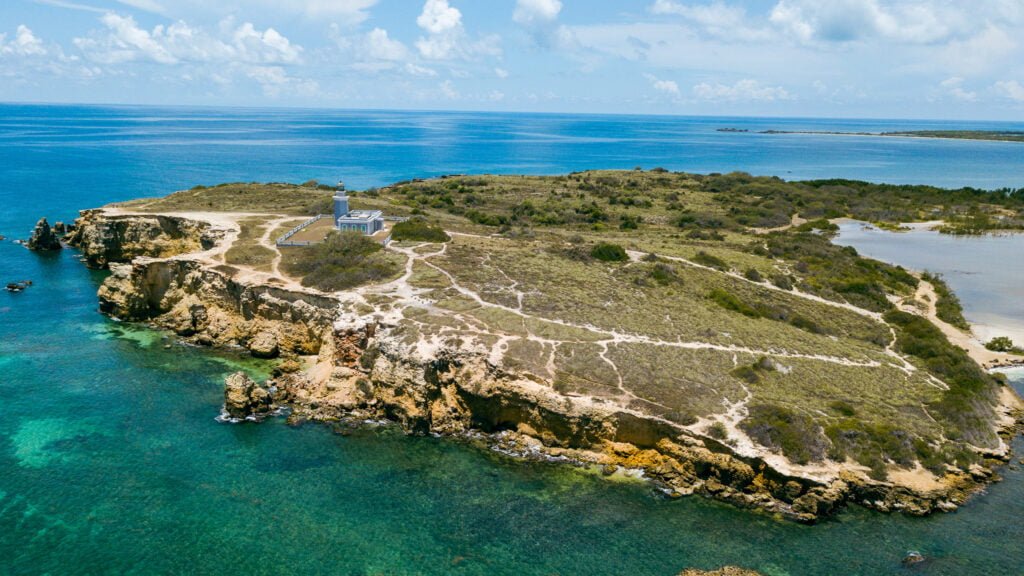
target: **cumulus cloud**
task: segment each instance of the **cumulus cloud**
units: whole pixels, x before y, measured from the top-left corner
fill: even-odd
[[[660,79],[651,74],[645,74],[645,78],[651,83],[651,85],[655,90],[678,98],[682,94],[676,81]]]
[[[76,38],[72,42],[91,60],[107,65],[135,61],[146,61],[168,65],[186,62],[210,62],[268,64],[285,64],[299,62],[302,49],[272,28],[258,30],[249,22],[236,27],[224,26],[220,36],[215,36],[200,28],[195,28],[182,21],[167,26],[159,25],[150,30],[142,29],[132,17],[107,12],[100,20],[107,30],[94,33],[88,37]]]
[[[958,100],[972,102],[977,100],[977,93],[972,91],[967,90],[963,87],[964,79],[960,77],[950,77],[939,84],[949,95]]]
[[[453,31],[461,27],[462,14],[458,9],[451,6],[447,0],[427,0],[421,13],[416,20],[418,26],[423,29],[432,34],[442,34]]]
[[[409,55],[408,50],[402,42],[392,39],[386,30],[379,28],[375,28],[364,36],[363,50],[366,57],[374,60],[397,61],[405,60]]]
[[[996,82],[993,87],[995,89],[996,93],[1005,98],[1019,102],[1024,102],[1024,85],[1015,80],[1005,80]]]
[[[448,0],[426,0],[422,10],[416,21],[418,26],[428,34],[420,38],[414,44],[422,57],[432,60],[444,60],[456,58],[469,59],[483,55],[497,56],[501,53],[499,37],[491,35],[477,40],[471,40],[463,27],[461,11],[449,4]]]
[[[513,15],[513,20],[518,23],[529,26],[540,23],[550,23],[556,20],[563,7],[561,0],[517,0],[515,9]]]
[[[701,100],[734,102],[739,101],[759,101],[766,102],[791,99],[791,95],[782,87],[772,86],[765,86],[752,79],[743,79],[732,85],[724,85],[719,83],[711,84],[706,82],[695,85],[692,90],[694,96]]]
[[[34,35],[31,29],[24,25],[18,25],[14,38],[9,42],[5,42],[7,36],[0,33],[0,55],[31,56],[46,56],[47,50],[40,39]]]

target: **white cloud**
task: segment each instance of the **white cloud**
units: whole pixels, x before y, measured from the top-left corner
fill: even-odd
[[[561,0],[517,0],[515,9],[513,15],[513,20],[519,24],[528,25],[543,23],[550,23],[556,20],[563,7]]]
[[[427,77],[435,77],[439,74],[433,69],[412,63],[407,63],[405,66],[405,71],[412,76]]]
[[[505,79],[509,77],[509,72],[503,68],[497,67],[499,68],[494,68],[494,72],[496,76],[500,79]]]
[[[962,40],[954,40],[944,47],[938,59],[942,63],[949,69],[964,75],[975,75],[986,72],[994,68],[999,68],[1002,61],[1008,57],[1012,56],[1017,47],[1017,42],[1006,31],[989,23],[985,28],[972,37]]]
[[[409,56],[407,47],[401,42],[391,39],[387,31],[380,28],[375,28],[364,36],[364,47],[365,53],[368,58],[376,60],[399,61],[404,60]]]
[[[726,101],[730,102],[743,101],[766,101],[787,100],[791,99],[791,95],[782,87],[765,86],[752,79],[743,79],[730,86],[721,84],[700,83],[694,86],[692,90],[694,95],[699,99],[711,101]]]
[[[753,25],[749,20],[745,11],[742,7],[730,5],[718,0],[708,4],[695,5],[682,3],[671,0],[656,0],[648,9],[654,15],[671,15],[680,16],[698,25],[701,30],[713,36],[728,40],[742,40],[746,41],[766,38],[769,33],[761,27]]]
[[[803,41],[846,42],[877,38],[911,44],[926,44],[943,43],[968,37],[996,22],[1019,22],[1024,16],[1024,8],[1013,0],[973,0],[969,2],[953,2],[946,0],[831,0],[826,2],[817,0],[779,0],[771,11],[770,19],[782,32]]]
[[[958,100],[972,102],[977,100],[977,93],[972,91],[965,90],[963,86],[964,79],[960,77],[950,77],[939,84],[944,89],[954,98]]]
[[[88,37],[73,39],[74,44],[90,59],[98,63],[113,64],[135,61],[147,61],[168,65],[186,62],[210,62],[264,64],[285,64],[299,62],[302,49],[272,28],[261,31],[248,22],[232,29],[229,21],[222,24],[221,37],[216,37],[200,28],[194,28],[182,21],[166,26],[158,25],[150,31],[140,28],[133,18],[107,13],[101,19],[107,32],[95,32]]]
[[[24,25],[19,25],[16,30],[15,37],[9,42],[5,42],[6,36],[0,33],[0,55],[33,56],[44,56],[48,53],[40,39],[35,36],[31,29]]]
[[[421,13],[416,20],[418,26],[423,29],[432,34],[441,34],[455,30],[461,27],[461,23],[462,15],[460,11],[449,4],[447,0],[427,0]]]
[[[429,34],[420,38],[414,44],[422,57],[432,60],[446,60],[455,58],[470,59],[480,56],[496,56],[501,54],[500,37],[493,35],[483,37],[477,40],[470,40],[462,24],[462,15],[459,10],[451,6],[447,0],[426,0],[422,11],[416,21],[418,26]]]
[[[313,80],[301,79],[289,76],[285,69],[279,66],[253,66],[246,69],[246,75],[260,85],[265,95],[274,98],[284,95],[295,96],[310,96],[319,93],[319,84]]]
[[[1000,96],[1019,102],[1024,102],[1024,85],[1015,80],[1009,80],[1007,81],[999,81],[995,83],[993,87]]]
[[[676,81],[660,79],[650,74],[645,74],[645,78],[650,82],[652,87],[656,90],[678,98],[682,94]]]

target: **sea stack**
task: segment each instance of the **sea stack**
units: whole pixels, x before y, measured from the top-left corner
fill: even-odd
[[[264,388],[260,386],[243,372],[238,372],[228,376],[225,382],[224,396],[225,400],[224,409],[232,419],[245,419],[251,416],[259,417],[267,414],[271,409],[272,402],[269,392]]]
[[[27,243],[27,247],[32,250],[41,251],[61,250],[62,246],[60,241],[51,228],[45,217],[39,220],[35,226],[31,236]]]

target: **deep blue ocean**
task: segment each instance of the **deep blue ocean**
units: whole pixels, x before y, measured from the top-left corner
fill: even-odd
[[[97,313],[95,292],[105,273],[85,270],[69,249],[55,255],[32,254],[9,239],[26,237],[38,216],[68,221],[82,208],[224,181],[344,181],[354,189],[449,173],[558,173],[595,168],[663,168],[701,172],[741,170],[793,179],[840,177],[946,186],[1024,187],[1024,144],[921,139],[721,133],[717,128],[841,131],[875,131],[953,128],[1024,130],[1024,124],[463,113],[0,105],[0,236],[0,281],[32,279],[35,284],[23,293],[0,295],[0,574],[261,574],[674,575],[684,568],[739,564],[773,575],[891,574],[1024,575],[1024,470],[1005,468],[1003,480],[955,514],[918,519],[854,509],[817,527],[798,526],[697,498],[667,501],[642,482],[611,482],[594,473],[553,464],[524,463],[454,441],[406,436],[388,427],[341,436],[322,426],[289,427],[274,419],[259,425],[218,424],[223,375],[241,368],[261,377],[269,366],[239,356],[187,347],[160,333],[111,321]],[[913,570],[900,565],[908,550],[920,550],[930,560]]]

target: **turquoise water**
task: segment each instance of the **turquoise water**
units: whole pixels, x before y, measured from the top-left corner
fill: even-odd
[[[240,357],[183,346],[161,334],[106,320],[96,312],[95,291],[104,274],[83,269],[72,252],[37,256],[7,241],[0,243],[0,281],[31,279],[36,283],[21,294],[0,294],[0,574],[236,573],[269,574],[674,574],[686,566],[746,565],[769,574],[1021,574],[1024,557],[1024,470],[1005,469],[1005,480],[955,514],[923,519],[881,515],[858,509],[815,527],[793,525],[698,498],[667,501],[643,483],[610,481],[590,472],[547,463],[524,463],[451,440],[407,437],[390,428],[364,429],[343,436],[324,426],[287,427],[281,420],[239,425],[218,424],[223,375],[240,368],[264,376],[268,366]],[[24,236],[38,214],[68,218],[77,208],[166,191],[189,184],[238,178],[295,180],[354,173],[367,185],[447,170],[458,162],[475,172],[488,162],[512,172],[518,157],[542,157],[529,143],[505,148],[461,143],[459,135],[428,127],[449,124],[448,115],[343,116],[360,141],[373,137],[377,144],[328,145],[340,132],[309,125],[312,113],[272,113],[264,123],[250,110],[244,128],[204,110],[197,119],[182,110],[18,107],[0,119],[4,155],[0,160],[0,235]],[[623,131],[608,133],[607,118],[527,116],[520,122],[503,116],[505,124],[544,122],[550,140],[562,129],[614,141]],[[555,172],[603,164],[597,149],[576,143],[556,146],[534,169]],[[907,550],[921,550],[930,562],[912,571],[900,566]],[[422,152],[410,157],[407,147],[383,145],[391,130]],[[471,141],[488,115],[465,116],[477,124],[466,137]],[[630,131],[643,130],[643,119],[632,119]],[[262,146],[236,143],[259,136]],[[698,130],[681,119],[679,131]],[[298,138],[303,151],[288,150]]]

